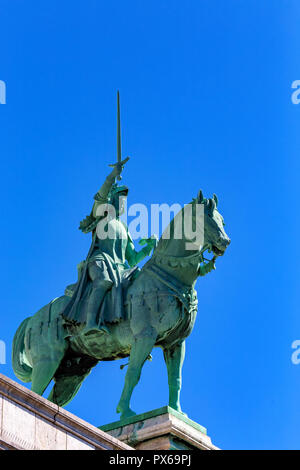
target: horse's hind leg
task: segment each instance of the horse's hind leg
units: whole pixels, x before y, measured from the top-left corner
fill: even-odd
[[[37,394],[42,395],[52,379],[60,363],[61,357],[54,360],[47,358],[40,358],[39,361],[34,364],[32,375],[32,381],[31,390]]]
[[[78,391],[83,381],[88,374],[80,376],[73,376],[61,377],[55,381],[55,383],[48,397],[48,400],[56,404],[61,407],[65,406],[74,398]]]
[[[181,381],[181,377],[182,367],[184,359],[185,353],[185,343],[184,341],[172,347],[164,349],[164,357],[167,367],[168,376],[169,392],[169,406],[178,411],[181,412],[180,399]]]
[[[98,361],[91,358],[86,359],[81,357],[63,361],[54,378],[55,384],[47,400],[51,401],[61,407],[67,405],[75,396],[79,390],[85,378],[89,375],[92,368],[96,365]]]
[[[142,367],[147,358],[151,352],[155,343],[157,335],[156,331],[153,328],[149,327],[143,330],[137,337],[136,335],[131,350],[129,364],[125,379],[125,383],[119,403],[117,407],[117,412],[121,414],[121,419],[131,416],[135,414],[130,408],[130,401],[134,388],[137,384],[140,378]]]
[[[26,348],[26,353],[32,366],[32,377],[31,375],[32,385],[30,389],[41,396],[54,376],[67,350],[68,344],[65,338],[66,334],[64,327],[63,320],[60,314],[65,301],[64,297],[53,301],[45,307],[42,308],[35,316],[30,319],[29,327],[24,340]]]

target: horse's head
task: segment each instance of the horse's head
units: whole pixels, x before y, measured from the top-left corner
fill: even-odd
[[[230,243],[230,239],[226,233],[224,229],[224,220],[222,216],[219,212],[217,208],[218,202],[218,198],[214,193],[213,198],[209,199],[204,198],[202,191],[200,190],[197,197],[196,202],[198,204],[204,204],[204,245],[207,245],[209,250],[212,250],[215,254],[219,256],[223,255],[227,247]]]

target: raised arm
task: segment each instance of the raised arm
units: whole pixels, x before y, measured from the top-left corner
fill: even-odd
[[[105,181],[99,190],[94,197],[95,201],[92,211],[93,216],[96,217],[97,215],[97,210],[100,205],[105,204],[108,202],[108,195],[111,188],[116,178],[120,176],[122,172],[124,164],[129,160],[129,156],[126,159],[121,162],[109,166],[113,166],[113,170],[111,172],[107,177]]]
[[[95,218],[97,217],[97,210],[100,205],[105,204],[108,202],[108,195],[117,175],[115,174],[116,172],[114,167],[114,170],[109,174],[105,180],[105,181],[99,190],[94,197],[95,202],[93,206],[92,213]]]

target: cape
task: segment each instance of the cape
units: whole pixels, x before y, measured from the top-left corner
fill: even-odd
[[[117,267],[106,253],[101,253],[101,259],[105,262],[110,278],[113,282],[112,288],[107,292],[99,310],[98,314],[96,318],[96,324],[101,317],[102,323],[116,323],[127,319],[126,311],[124,307],[124,298],[126,289],[133,278],[140,271],[137,266],[126,269],[125,267],[121,269]],[[82,269],[80,277],[74,287],[72,296],[70,301],[62,313],[62,315],[67,325],[78,325],[86,323],[88,299],[92,288],[92,282],[89,277],[88,272],[88,265],[95,246],[96,234],[93,235],[92,243]]]

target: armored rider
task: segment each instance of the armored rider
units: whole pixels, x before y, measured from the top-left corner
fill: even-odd
[[[115,178],[119,179],[124,166],[129,158],[113,165],[113,169],[98,192],[94,197],[94,203],[91,214],[80,223],[80,230],[86,233],[92,232],[92,244],[79,280],[73,296],[73,304],[64,318],[77,320],[76,315],[76,308],[83,293],[82,284],[89,280],[91,285],[87,299],[83,322],[85,323],[83,334],[99,331],[110,332],[106,326],[107,312],[101,307],[108,291],[115,286],[115,296],[121,295],[123,278],[130,277],[130,270],[151,253],[156,244],[156,238],[150,238],[142,241],[145,246],[137,253],[127,227],[119,218],[124,211],[128,190],[127,186],[115,184]],[[114,299],[113,305],[107,308],[123,308],[122,299]],[[110,318],[114,320],[114,315],[118,316],[117,312],[110,312]],[[101,221],[106,223],[100,227]],[[105,234],[102,228],[106,227]]]

